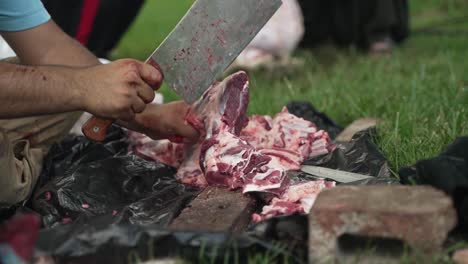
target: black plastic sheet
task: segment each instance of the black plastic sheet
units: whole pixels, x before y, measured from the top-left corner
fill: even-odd
[[[42,254],[55,256],[70,263],[128,263],[128,259],[138,257],[142,260],[158,257],[180,256],[194,262],[210,261],[217,264],[222,261],[244,263],[246,259],[261,255],[269,257],[270,263],[281,261],[287,258],[290,263],[305,263],[307,248],[307,216],[299,215],[272,218],[253,226],[246,232],[238,237],[225,233],[178,232],[166,229],[168,224],[196,195],[198,191],[178,183],[174,178],[175,170],[159,163],[140,159],[134,156],[127,156],[127,145],[124,131],[115,128],[103,144],[92,143],[83,138],[71,138],[53,148],[47,159],[44,173],[30,205],[42,215],[45,226],[50,227],[41,231],[36,249]],[[357,182],[352,184],[386,184],[395,182],[390,177],[387,161],[374,144],[369,133],[361,133],[354,138],[352,142],[339,145],[333,153],[308,161],[307,164],[315,165],[372,175],[377,177],[366,182]],[[330,131],[334,137],[342,129],[325,115],[317,111],[308,103],[293,103],[288,105],[288,109],[296,115],[315,122],[319,128]],[[311,176],[303,173],[290,174],[293,181],[314,180]]]
[[[289,263],[306,263],[307,243],[307,217],[302,215],[292,215],[292,216],[270,219],[255,226],[250,230],[242,235],[232,236],[228,233],[214,232],[175,232],[152,225],[143,226],[139,225],[117,224],[109,225],[104,218],[95,218],[92,222],[85,224],[73,224],[57,228],[42,230],[39,237],[37,255],[55,255],[59,262],[76,263],[135,263],[151,259],[173,257],[182,258],[193,263],[244,263],[259,256],[263,263],[276,263],[287,259]]]
[[[311,165],[318,166],[366,175],[373,176],[376,178],[368,179],[345,184],[343,185],[365,185],[388,184],[398,184],[398,179],[392,175],[388,161],[375,144],[373,139],[377,132],[374,128],[356,134],[350,142],[341,142],[337,143],[337,148],[331,153],[304,162],[304,165]],[[290,102],[287,106],[290,113],[303,118],[316,124],[319,129],[323,129],[329,133],[331,139],[334,139],[344,129],[325,114],[316,110],[314,106],[308,102]],[[289,176],[294,182],[316,180],[313,176],[300,172],[290,172]]]
[[[392,178],[390,168],[387,160],[377,147],[373,142],[372,137],[376,132],[373,130],[368,130],[357,133],[350,142],[342,143],[338,143],[336,148],[332,153],[309,160],[304,163],[306,165],[320,166],[340,170],[362,174],[382,178]]]
[[[128,144],[126,140],[126,133],[121,129],[115,126],[112,126],[105,140],[102,144],[97,144],[84,138],[70,135],[59,144],[53,144],[47,156],[44,161],[42,172],[36,186],[36,190],[57,177],[63,177],[69,171],[75,170],[77,166],[90,162],[102,160],[107,158],[125,154],[127,151]]]
[[[414,166],[402,168],[399,172],[402,184],[425,184],[430,185],[443,191],[452,197],[458,214],[458,227],[456,231],[460,231],[468,235],[468,137],[462,137],[457,139],[442,152],[439,156],[429,159],[418,161]]]
[[[376,134],[375,130],[371,129],[357,133],[350,142],[341,143],[337,143],[337,148],[332,152],[326,155],[317,157],[313,159],[305,161],[303,165],[312,165],[372,176],[373,178],[366,179],[348,183],[336,183],[339,185],[380,185],[399,184],[398,179],[392,175],[388,161],[373,142],[372,135]],[[301,172],[292,172],[288,175],[294,182],[316,180],[314,176]]]
[[[174,177],[176,170],[161,163],[147,161],[132,155],[127,155],[127,145],[125,141],[125,133],[120,129],[115,128],[103,144],[93,143],[81,137],[67,140],[59,145],[55,145],[48,156],[41,180],[31,202],[31,207],[42,216],[43,224],[48,227],[73,221],[86,222],[96,216],[108,215],[108,223],[157,224],[163,226],[167,225],[179,211],[200,191],[180,184]]]

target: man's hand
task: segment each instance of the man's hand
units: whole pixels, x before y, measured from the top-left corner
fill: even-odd
[[[101,117],[131,120],[135,114],[144,110],[145,104],[151,102],[154,96],[153,89],[158,89],[162,81],[161,73],[152,67],[134,60],[123,60],[103,66],[95,66],[100,64],[94,55],[62,31],[52,20],[37,27],[22,31],[8,32],[0,32],[14,50],[24,66],[5,63],[0,63],[0,118],[10,118],[59,113],[74,111],[87,111]]]
[[[119,121],[118,123],[127,128],[145,134],[154,139],[164,139],[169,138],[182,137],[190,141],[194,142],[198,140],[199,136],[198,132],[191,126],[185,122],[185,117],[189,108],[189,105],[181,101],[160,105],[156,105],[152,104],[147,106],[145,110],[141,113],[136,115],[134,120],[130,122]]]
[[[127,59],[114,62],[106,65],[102,65],[81,69],[74,79],[79,90],[80,94],[80,100],[83,110],[87,111],[97,116],[107,118],[131,121],[135,118],[135,114],[142,113],[145,109],[147,104],[152,102],[155,96],[154,91],[160,87],[163,79],[162,74],[154,67],[135,60]]]

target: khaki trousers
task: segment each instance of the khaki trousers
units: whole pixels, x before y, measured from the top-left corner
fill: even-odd
[[[43,159],[52,144],[61,140],[65,137],[78,119],[82,113],[68,113],[64,114],[6,120],[0,120],[0,207],[7,207],[26,200],[30,195],[41,172]]]
[[[0,120],[0,208],[7,207],[21,202],[27,199],[30,195],[34,187],[41,172],[43,159],[52,144],[61,140],[65,137],[78,119],[82,113],[78,112],[14,119]]]

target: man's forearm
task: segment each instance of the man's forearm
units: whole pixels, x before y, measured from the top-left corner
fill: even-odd
[[[5,118],[13,118],[73,111],[82,110],[80,90],[75,87],[78,87],[76,75],[76,70],[64,67],[42,66],[24,66],[5,63],[0,63],[0,87],[1,91],[0,96],[0,119]]]
[[[83,110],[80,99],[76,70],[65,67],[85,67],[99,64],[98,59],[83,46],[63,32],[52,20],[44,24],[32,29],[16,32],[0,32],[14,50],[19,58],[22,65],[30,65],[23,66],[4,63],[0,63],[0,118],[11,118]]]
[[[152,66],[130,59],[122,60],[106,65],[99,65],[98,59],[77,42],[72,39],[62,32],[54,22],[49,22],[28,30],[13,32],[0,32],[17,54],[24,66],[14,64],[0,63],[0,118],[9,118],[68,112],[79,110],[86,111],[101,117],[112,119],[132,120],[136,114],[143,111],[147,103],[152,101],[154,97],[154,92],[151,87],[159,87],[162,81],[162,74]]]
[[[74,66],[78,67],[83,66],[90,66],[99,64],[98,60],[95,56],[79,43],[64,33],[52,20],[42,25],[32,29],[20,32],[1,32],[3,36],[14,50],[20,59],[22,64],[31,65],[57,65]]]

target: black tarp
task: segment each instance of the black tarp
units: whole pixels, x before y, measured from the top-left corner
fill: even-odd
[[[239,262],[260,255],[270,257],[272,262],[287,258],[290,262],[303,263],[307,260],[307,216],[299,215],[276,217],[250,227],[249,231],[239,236],[232,236],[227,233],[175,232],[166,229],[168,224],[196,195],[198,191],[178,183],[174,178],[175,170],[157,162],[147,161],[132,155],[127,155],[126,133],[121,129],[113,127],[105,142],[101,144],[91,142],[82,137],[71,137],[53,147],[46,159],[45,166],[41,179],[28,206],[42,215],[43,222],[46,228],[40,231],[37,249],[40,254],[53,255],[69,263],[127,263],[128,258],[137,256],[144,260],[150,257],[181,256],[195,262],[215,259],[217,263],[227,256],[229,263],[239,258]],[[373,143],[370,131],[359,134],[349,143],[340,143],[334,152],[306,162],[307,164],[323,166],[376,176],[375,181],[359,182],[354,184],[389,184],[395,182],[389,178],[388,162]],[[288,105],[289,110],[297,115],[314,122],[321,128],[338,134],[341,128],[325,115],[315,110],[312,105],[296,102]],[[290,177],[295,181],[314,180],[309,175],[302,173],[291,173]]]
[[[31,208],[43,216],[43,224],[47,227],[51,227],[59,223],[72,221],[85,222],[96,216],[109,215],[108,223],[154,224],[167,225],[180,210],[197,195],[199,191],[178,182],[174,177],[176,170],[159,162],[147,161],[133,155],[127,155],[126,133],[119,128],[114,127],[103,144],[91,142],[83,137],[70,138],[52,148],[46,160],[42,175],[31,202]]]
[[[452,197],[458,214],[458,226],[454,232],[463,232],[468,239],[468,137],[460,137],[451,144],[439,155],[433,158],[419,161],[413,166],[401,168],[399,173],[402,184],[425,184],[430,185],[443,191]]]
[[[387,160],[374,143],[372,138],[377,134],[374,129],[358,132],[353,138],[351,142],[337,143],[337,148],[329,155],[316,158],[305,162],[304,165],[312,165],[325,167],[340,170],[368,175],[380,178],[390,178],[391,176],[390,168]]]
[[[310,165],[323,167],[372,176],[372,178],[346,183],[337,183],[337,185],[390,185],[399,184],[398,178],[392,176],[389,164],[384,155],[379,151],[377,147],[373,142],[371,135],[376,134],[375,130],[368,130],[357,133],[350,142],[344,142],[337,143],[336,149],[330,154],[305,161],[303,165]],[[297,172],[293,171],[288,174],[293,182],[299,182],[316,180],[318,177],[302,172]]]
[[[264,263],[270,263],[287,258],[290,263],[306,263],[307,233],[307,217],[294,215],[293,216],[273,218],[255,226],[242,235],[232,236],[228,233],[219,232],[215,233],[193,231],[189,232],[179,231],[175,232],[153,225],[147,225],[109,224],[104,217],[96,217],[88,224],[74,224],[41,231],[38,242],[38,255],[53,253],[59,262],[65,261],[69,263],[137,263],[136,259],[142,261],[155,258],[178,257],[188,260],[192,263],[246,263],[257,256],[261,258]]]

